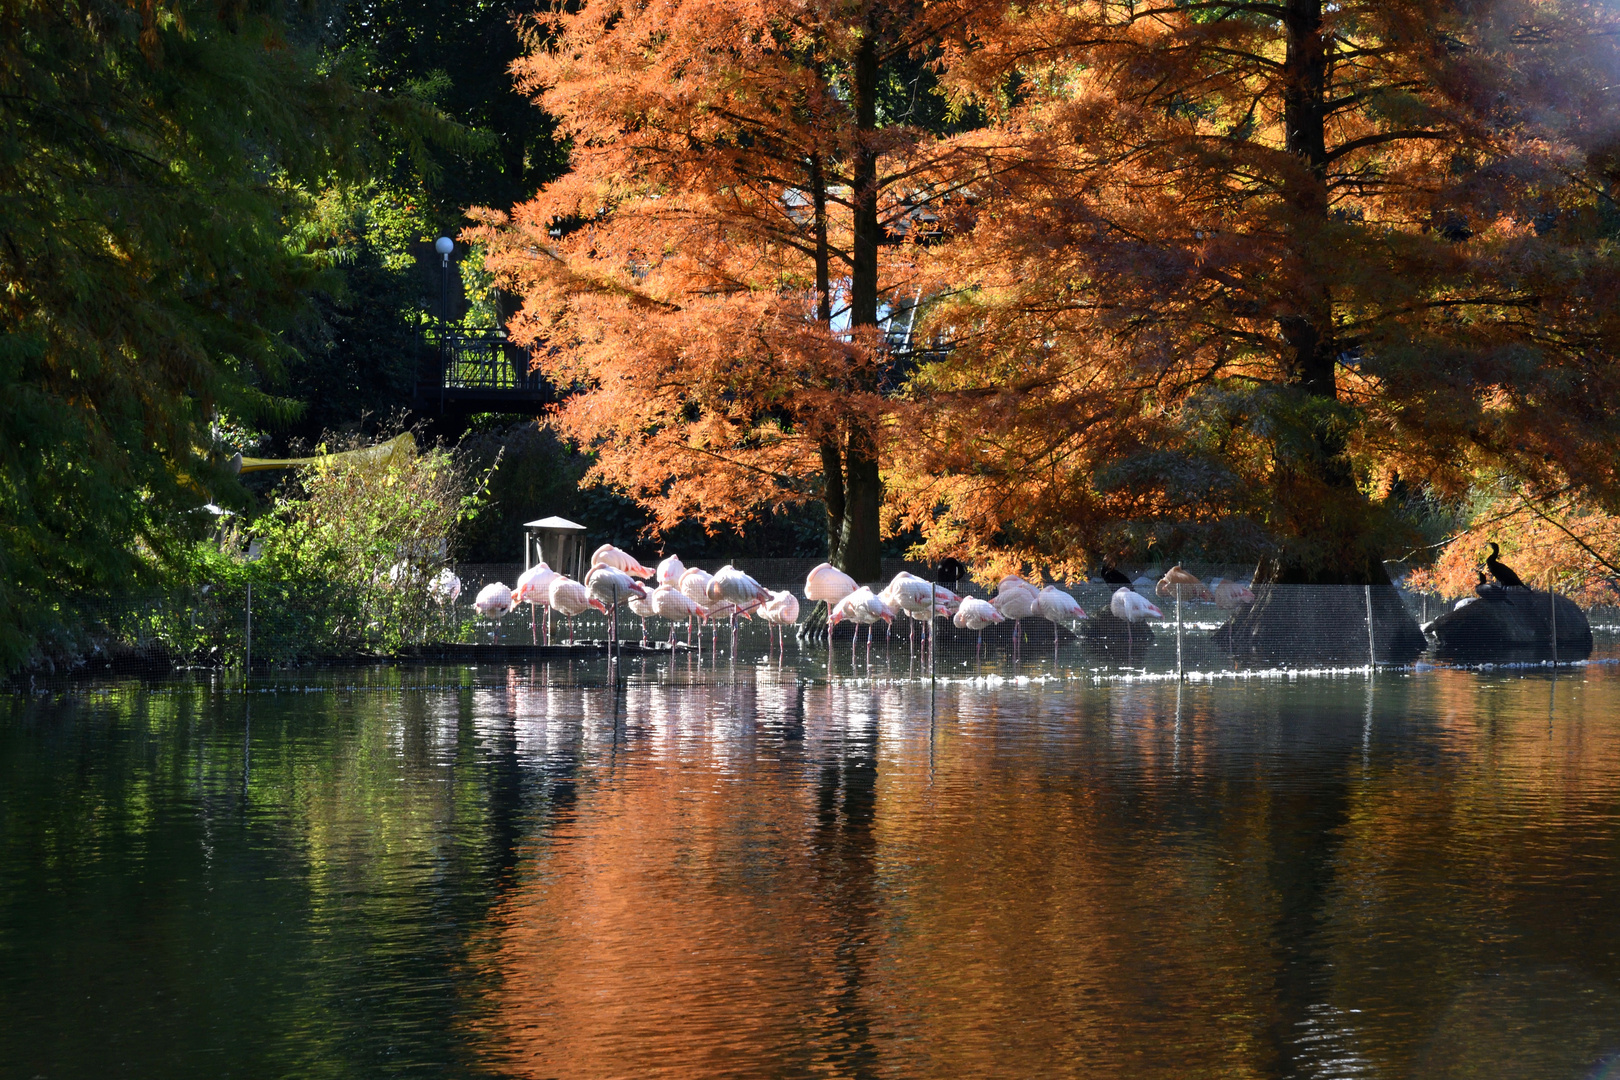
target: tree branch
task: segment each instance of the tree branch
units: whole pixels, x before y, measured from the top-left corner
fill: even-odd
[[[1329,152],[1323,160],[1323,164],[1328,164],[1347,154],[1363,148],[1409,139],[1442,140],[1454,137],[1452,133],[1432,131],[1424,129],[1402,129],[1400,130],[1371,135],[1350,141]]]

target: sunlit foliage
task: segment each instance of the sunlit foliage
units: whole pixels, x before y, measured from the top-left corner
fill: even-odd
[[[1420,490],[1455,498],[1485,472],[1505,473],[1538,495],[1570,487],[1612,507],[1620,497],[1616,288],[1614,191],[1616,23],[1610,8],[1582,4],[1287,0],[1279,3],[1075,3],[1018,5],[947,63],[947,84],[999,111],[993,129],[959,137],[987,163],[962,227],[933,269],[940,288],[972,285],[936,313],[956,350],[914,379],[915,408],[894,440],[891,490],[900,522],[922,525],[931,551],[1076,568],[1157,522],[1214,549],[1279,555],[1266,574],[1293,580],[1378,580],[1378,560],[1411,540],[1392,493]]]

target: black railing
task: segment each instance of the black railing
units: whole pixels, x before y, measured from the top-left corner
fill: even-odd
[[[460,411],[530,412],[555,400],[552,387],[544,377],[532,369],[533,350],[510,341],[499,327],[481,328],[453,328],[436,334],[429,329],[418,372],[415,407],[429,412]]]
[[[500,329],[470,329],[447,332],[440,340],[439,347],[442,384],[446,391],[507,391],[521,393],[542,393],[546,386],[545,380],[531,369],[531,351],[510,341]]]

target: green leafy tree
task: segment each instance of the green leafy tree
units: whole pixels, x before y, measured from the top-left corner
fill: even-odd
[[[292,325],[324,271],[323,257],[289,242],[291,224],[308,210],[303,192],[363,171],[373,129],[384,126],[417,145],[436,128],[434,112],[419,101],[357,90],[343,75],[322,71],[312,50],[288,38],[282,3],[263,0],[7,0],[0,9],[0,666],[10,669],[27,658],[41,629],[63,618],[64,596],[127,589],[203,524],[190,510],[232,484],[209,450],[209,421],[222,410],[246,419],[272,416],[279,405],[263,388],[278,372],[284,347],[276,335]]]

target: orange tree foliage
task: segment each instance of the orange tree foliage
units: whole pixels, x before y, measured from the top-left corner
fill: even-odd
[[[977,181],[971,217],[931,267],[938,287],[975,285],[935,315],[957,344],[950,356],[918,373],[890,481],[895,514],[926,529],[930,550],[1079,567],[1085,554],[1121,544],[1131,524],[1275,554],[1262,575],[1269,580],[1379,580],[1379,559],[1405,538],[1389,492],[1424,490],[1455,498],[1483,473],[1506,475],[1535,495],[1572,489],[1614,510],[1620,495],[1615,261],[1616,22],[1605,7],[1577,4],[1286,0],[1251,2],[1036,0],[981,28],[974,48],[949,57],[948,80],[962,96],[1016,84],[988,132],[959,136],[963,159],[998,162]]]
[[[469,238],[488,244],[487,266],[525,301],[511,328],[518,339],[548,344],[540,364],[555,382],[576,388],[552,422],[599,455],[592,477],[624,490],[654,511],[658,528],[694,517],[706,524],[731,521],[753,508],[818,498],[827,505],[830,558],[863,580],[878,576],[881,448],[895,382],[878,326],[884,303],[914,296],[914,244],[897,242],[919,193],[935,199],[949,192],[935,138],[884,103],[885,73],[963,21],[954,5],[852,5],[809,0],[590,0],[551,16],[545,45],[515,67],[519,80],[572,142],[572,171],[508,214],[485,210]]]
[[[1500,543],[1503,558],[1532,588],[1552,587],[1585,605],[1620,603],[1620,518],[1566,495],[1546,500],[1529,498],[1522,489],[1510,489],[1486,499],[1477,507],[1468,529],[1450,540],[1433,566],[1414,571],[1408,585],[1453,597],[1472,595],[1491,541]]]

